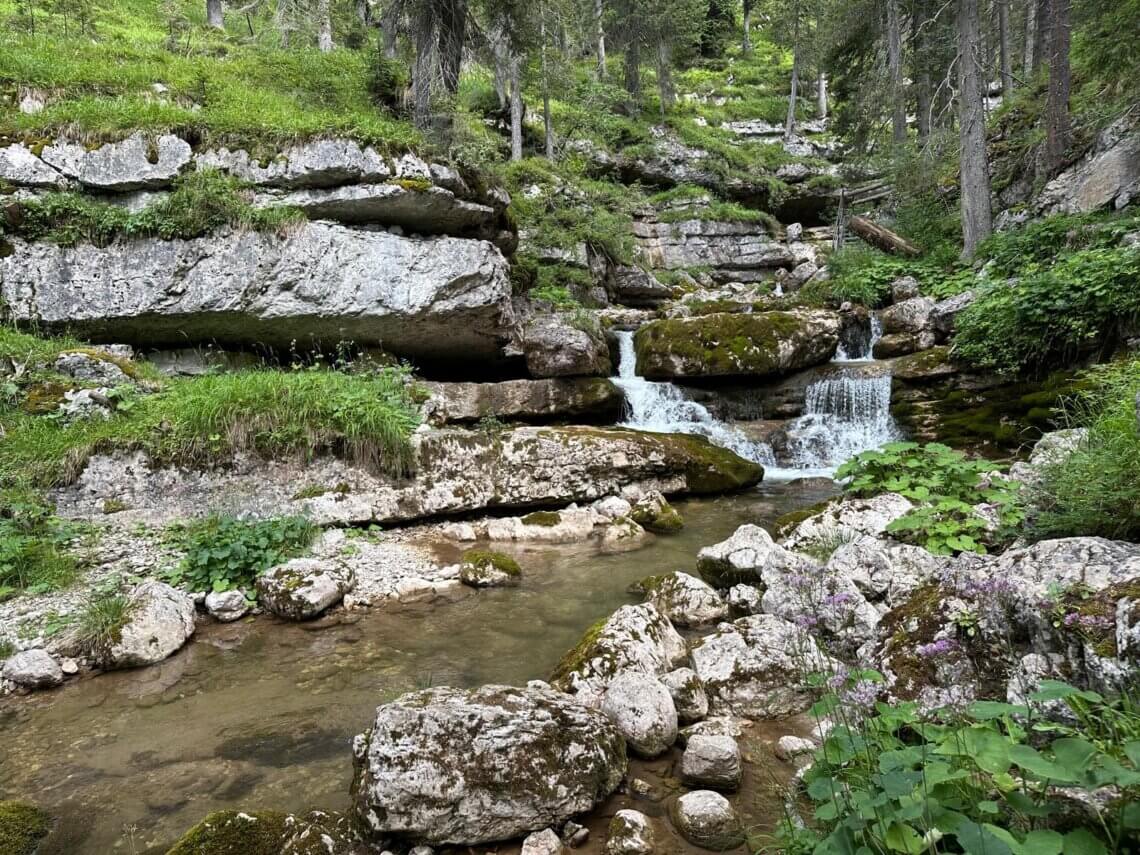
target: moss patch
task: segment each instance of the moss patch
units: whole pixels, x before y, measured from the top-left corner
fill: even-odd
[[[631,518],[648,531],[659,534],[671,534],[680,531],[684,525],[683,518],[672,506],[664,502],[661,506],[643,507],[636,507],[631,514]]]
[[[822,513],[840,501],[840,496],[826,499],[804,508],[784,514],[775,520],[773,531],[773,539],[778,540],[788,537],[801,523],[810,518]]]
[[[226,810],[213,813],[191,829],[168,851],[167,855],[279,855],[287,831],[287,814],[271,811],[261,811],[253,813]]]
[[[528,514],[521,518],[524,525],[546,527],[553,527],[561,524],[561,518],[559,512],[543,511],[539,511]]]
[[[567,652],[555,667],[550,677],[550,682],[557,685],[563,683],[569,676],[582,670],[595,654],[595,647],[607,624],[608,618],[602,618],[588,628],[581,639],[571,650]]]
[[[31,805],[13,801],[0,802],[0,851],[6,855],[32,855],[36,850],[40,841],[49,833],[51,825],[49,816],[43,811]]]
[[[462,557],[463,563],[474,567],[482,571],[495,571],[503,573],[511,577],[518,577],[521,573],[521,568],[515,559],[510,556],[500,552],[485,550],[472,549],[465,552]]]

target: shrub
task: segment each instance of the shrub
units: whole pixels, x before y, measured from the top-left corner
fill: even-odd
[[[1095,536],[1140,541],[1140,437],[1137,424],[1136,398],[1140,391],[1140,358],[1096,368],[1084,376],[1089,385],[1083,392],[1065,402],[1068,424],[1089,428],[1088,438],[1066,459],[1045,469],[1042,483],[1033,491],[1035,509],[1029,516],[1029,534],[1036,539],[1076,536]]]
[[[193,591],[225,591],[237,588],[250,588],[261,573],[289,558],[298,556],[312,541],[318,529],[304,517],[288,517],[256,521],[242,520],[227,516],[214,515],[188,526],[183,539],[186,555],[178,570],[171,575],[172,582],[184,586]]]
[[[814,810],[811,823],[801,829],[787,821],[780,832],[781,851],[819,855],[850,852],[883,853],[963,852],[980,853],[1103,853],[1123,851],[1140,828],[1140,713],[1129,698],[1114,701],[1052,681],[1044,681],[1027,706],[979,700],[963,712],[944,709],[923,715],[914,703],[874,703],[880,675],[868,672],[832,677],[831,688],[813,708],[814,716],[838,719],[804,777],[805,792]],[[1043,721],[1038,713],[1042,704],[1064,702],[1078,722],[1075,726]],[[1066,797],[1062,787],[1092,809],[1085,819],[1066,810]],[[1071,820],[1059,826],[1055,820],[1063,814]],[[1104,800],[1091,798],[1094,792],[1108,797]]]
[[[967,551],[985,553],[987,547],[1001,540],[1005,532],[991,530],[992,526],[976,514],[974,506],[981,503],[996,504],[1001,527],[1007,528],[1019,523],[1023,517],[1014,485],[993,473],[999,468],[989,461],[967,459],[963,453],[936,442],[922,446],[911,441],[887,444],[881,450],[864,452],[841,466],[837,472],[838,479],[849,479],[845,489],[856,496],[870,496],[884,492],[898,493],[918,503],[917,507],[888,525],[887,531],[937,554],[950,554]]]

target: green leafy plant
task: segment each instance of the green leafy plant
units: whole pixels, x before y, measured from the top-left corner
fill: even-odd
[[[299,554],[310,544],[316,533],[316,527],[304,517],[288,517],[254,521],[215,515],[191,525],[183,536],[186,555],[181,565],[170,577],[172,581],[195,591],[224,591],[251,586],[260,574],[274,565]]]
[[[923,715],[915,703],[874,703],[878,674],[867,672],[833,678],[812,714],[837,720],[804,778],[805,793],[814,813],[803,829],[787,821],[779,836],[782,850],[794,853],[975,853],[1000,855],[1122,852],[1140,829],[1140,719],[1129,701],[1115,701],[1059,683],[1045,681],[1028,706],[979,700],[964,711],[945,709]],[[1096,791],[1108,799],[1081,801],[1091,806],[1090,819],[1056,823],[1067,801],[1059,786],[1090,795]],[[1036,712],[1042,703],[1065,702],[1081,723],[1077,727],[1044,720]],[[1083,729],[1085,720],[1094,724],[1091,731]]]
[[[43,593],[65,587],[74,580],[78,572],[77,563],[66,547],[79,535],[78,527],[57,518],[51,508],[36,495],[27,491],[7,490],[0,494],[0,601],[21,592]]]
[[[846,491],[858,496],[869,496],[884,492],[898,493],[918,503],[917,507],[890,523],[887,530],[901,539],[921,546],[936,554],[953,554],[966,551],[983,553],[1005,534],[975,512],[974,506],[985,503],[995,505],[1000,529],[1007,530],[1022,521],[1024,515],[1015,485],[996,474],[998,467],[989,461],[968,459],[963,453],[939,443],[921,445],[911,442],[886,444],[881,450],[864,452],[841,466],[837,472],[837,478],[847,479]]]

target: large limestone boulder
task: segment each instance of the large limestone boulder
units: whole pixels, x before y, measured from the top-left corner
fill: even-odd
[[[719,588],[727,588],[736,583],[759,584],[766,577],[793,574],[809,574],[816,568],[814,562],[775,543],[766,530],[754,524],[741,525],[727,540],[699,550],[697,567],[702,579]]]
[[[790,549],[795,549],[814,542],[839,539],[852,541],[859,536],[878,537],[884,536],[888,525],[912,510],[913,504],[906,498],[897,494],[885,493],[867,499],[851,498],[830,501],[824,506],[805,515],[795,514],[777,529],[777,535],[783,545]]]
[[[692,724],[705,718],[708,713],[708,698],[701,680],[691,668],[677,668],[661,677],[661,682],[669,691],[673,699],[680,724]]]
[[[1049,469],[1063,464],[1069,457],[1087,443],[1089,431],[1085,428],[1059,430],[1045,434],[1035,444],[1027,461],[1014,463],[1009,470],[1008,477],[1031,487],[1039,485]]]
[[[678,716],[670,691],[654,676],[633,670],[620,673],[609,683],[602,698],[601,709],[614,723],[632,751],[641,757],[654,758],[668,750],[676,740],[678,731]]]
[[[921,547],[866,537],[860,537],[853,541],[842,545],[829,557],[826,567],[827,575],[848,580],[862,596],[873,602],[880,602],[892,607],[905,601],[913,591],[940,574],[952,563],[950,558],[934,555]]]
[[[828,670],[838,665],[825,654],[806,630],[773,615],[762,614],[746,618],[722,626],[719,630],[697,642],[690,653],[694,669],[707,688],[711,711],[758,719],[779,717],[802,712],[812,703],[813,695],[806,679],[809,674]]]
[[[1140,137],[1135,119],[1124,117],[1100,133],[1092,148],[1079,162],[1050,181],[1035,202],[1038,214],[1069,213],[1085,213],[1107,208],[1121,209],[1140,198]]]
[[[453,383],[431,382],[421,384],[429,391],[428,412],[432,423],[456,423],[475,422],[490,416],[500,419],[533,422],[574,419],[591,423],[613,423],[620,417],[624,401],[623,393],[611,380],[603,378],[554,378],[534,380],[513,380],[491,383]]]
[[[608,346],[600,329],[587,325],[575,325],[570,317],[563,315],[542,315],[530,320],[524,329],[521,344],[528,371],[533,377],[540,378],[579,376],[609,376],[612,372]]]
[[[354,740],[356,768],[353,790],[356,814],[377,838],[393,837],[424,844],[475,845],[509,839],[554,826],[592,809],[619,785],[626,771],[625,742],[615,726],[600,712],[587,708],[570,697],[548,689],[487,686],[468,691],[441,687],[413,693],[378,708],[372,727]]]
[[[657,677],[676,668],[687,656],[686,643],[667,619],[651,604],[622,606],[608,618],[589,630],[575,648],[566,654],[552,676],[552,682],[557,688],[575,695],[585,703],[599,704],[606,689],[619,673],[630,671]]]
[[[285,619],[298,621],[311,619],[342,600],[345,594],[351,591],[355,584],[355,577],[350,567],[339,563],[310,558],[295,558],[268,570],[257,579],[258,601],[273,613]]]
[[[735,738],[725,735],[707,735],[697,734],[687,740],[681,764],[681,777],[686,786],[734,792],[741,784],[743,773],[741,752]]]
[[[3,679],[23,688],[32,689],[48,688],[61,684],[64,680],[64,674],[60,665],[53,656],[43,649],[36,648],[18,652],[6,660],[0,673]]]
[[[930,297],[914,297],[895,304],[884,311],[881,315],[883,334],[896,334],[903,333],[915,335],[920,335],[931,330],[931,314],[936,304]]]
[[[639,267],[619,266],[613,270],[608,285],[608,290],[615,302],[623,305],[637,307],[655,307],[672,298],[673,290],[664,284],[651,273]]]
[[[119,142],[107,143],[91,150],[79,142],[58,141],[43,148],[40,159],[68,178],[75,179],[88,188],[101,191],[120,192],[169,186],[191,162],[192,153],[190,144],[176,136],[168,134],[152,139],[142,132],[138,132]]]
[[[393,177],[430,178],[430,166],[411,155],[404,165],[392,165],[371,146],[362,146],[351,140],[334,138],[305,141],[289,148],[267,163],[263,163],[243,149],[233,150],[224,147],[205,151],[196,157],[197,169],[218,169],[253,184],[285,188],[308,188],[331,187],[343,184],[377,182]]]
[[[398,355],[428,359],[496,360],[512,316],[506,259],[491,243],[448,237],[417,239],[314,221],[281,235],[236,230],[190,240],[142,239],[100,247],[87,244],[71,247],[16,241],[12,254],[0,259],[0,295],[16,323],[36,323],[45,331],[66,329],[91,340],[158,346],[210,341],[232,346],[262,344],[289,347],[291,342],[335,344],[342,341],[379,346]]]
[[[66,184],[67,180],[61,172],[45,163],[37,157],[22,142],[0,147],[0,180],[16,186],[58,189]]]
[[[640,327],[635,336],[638,373],[652,379],[748,376],[753,377],[777,377],[829,361],[836,353],[840,325],[838,315],[827,311],[776,311],[751,314],[713,314],[690,318],[678,318],[655,321]]]
[[[744,843],[744,833],[739,819],[732,805],[723,796],[710,790],[698,790],[679,797],[672,805],[671,816],[674,825],[683,837],[695,846],[714,851],[724,851],[736,848]]]
[[[633,230],[643,262],[652,269],[682,269],[705,267],[738,273],[736,278],[745,278],[749,271],[769,271],[781,267],[792,268],[796,259],[786,245],[769,232],[764,224],[693,219],[676,222],[654,222],[639,220],[634,222]]]
[[[108,668],[125,668],[149,665],[167,658],[183,646],[195,630],[195,606],[192,597],[162,582],[151,580],[138,585],[128,596],[124,622],[116,639],[103,649],[93,651],[95,659]]]
[[[728,607],[724,600],[712,587],[701,580],[681,571],[655,580],[649,592],[648,600],[676,626],[693,627],[715,623],[727,615]]]

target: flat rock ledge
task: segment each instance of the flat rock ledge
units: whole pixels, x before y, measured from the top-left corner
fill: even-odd
[[[413,436],[417,475],[398,482],[330,457],[308,463],[240,458],[224,469],[195,471],[152,467],[143,453],[94,456],[76,483],[55,493],[60,513],[73,518],[101,519],[105,501],[114,499],[133,509],[117,515],[117,521],[159,523],[227,510],[263,517],[304,514],[321,526],[405,521],[496,508],[529,508],[589,501],[617,494],[630,487],[667,494],[708,494],[746,488],[760,482],[764,469],[700,438],[683,435],[662,435],[622,429],[525,427],[499,432],[448,430],[420,432]]]

